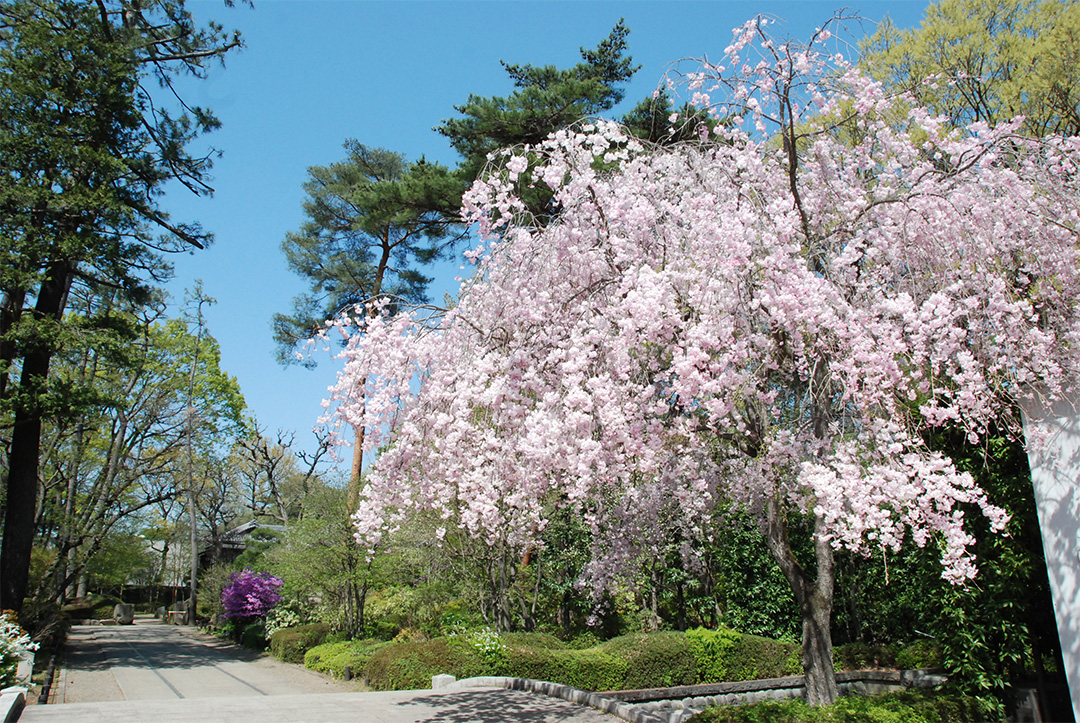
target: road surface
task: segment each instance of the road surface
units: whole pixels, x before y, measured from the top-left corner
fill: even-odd
[[[115,723],[122,721],[146,721],[150,723],[221,721],[228,723],[331,723],[338,721],[353,723],[501,723],[508,720],[529,723],[618,723],[614,717],[558,699],[503,689],[371,692],[359,692],[357,684],[343,683],[232,645],[195,630],[164,624],[150,618],[138,618],[134,626],[77,626],[72,629],[63,668],[48,705],[26,707],[18,722]]]

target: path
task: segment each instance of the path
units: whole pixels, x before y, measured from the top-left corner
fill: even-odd
[[[332,723],[339,720],[354,723],[494,723],[513,720],[529,723],[615,723],[616,718],[560,700],[521,691],[497,689],[436,691],[357,692],[358,685],[335,681],[320,675],[232,645],[195,630],[162,624],[150,618],[138,618],[134,626],[77,626],[72,629],[64,667],[49,705],[27,707],[19,719],[20,723],[59,722],[80,723],[224,721],[228,723]]]

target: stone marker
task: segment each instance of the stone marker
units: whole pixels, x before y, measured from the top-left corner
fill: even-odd
[[[114,606],[113,615],[113,619],[119,624],[123,624],[128,625],[133,624],[134,616],[133,605],[131,604],[118,603]]]

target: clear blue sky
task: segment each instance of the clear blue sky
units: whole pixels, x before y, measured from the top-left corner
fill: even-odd
[[[641,67],[628,89],[620,114],[653,91],[673,60],[720,55],[731,39],[731,28],[762,12],[784,20],[778,33],[802,38],[844,6],[867,20],[849,25],[855,38],[869,32],[887,12],[899,27],[917,26],[928,3],[924,0],[881,2],[737,2],[728,0],[597,2],[456,1],[256,0],[254,7],[225,8],[220,0],[188,0],[197,19],[213,19],[242,32],[247,47],[213,70],[208,80],[183,84],[187,101],[213,108],[224,124],[207,141],[225,154],[214,164],[214,198],[202,200],[175,188],[162,202],[176,220],[201,222],[217,239],[209,250],[174,258],[177,274],[169,289],[177,300],[194,279],[202,279],[207,293],[219,302],[207,313],[210,332],[221,342],[224,369],[238,378],[250,410],[271,433],[278,428],[296,431],[298,444],[309,449],[326,388],[336,375],[336,362],[324,355],[316,371],[276,364],[270,319],[275,312],[288,311],[293,296],[305,290],[304,281],[287,270],[279,245],[286,233],[300,228],[307,167],[341,160],[345,138],[454,166],[458,159],[443,137],[431,130],[470,95],[507,95],[513,90],[498,61],[567,67],[579,61],[579,47],[593,48],[622,16],[630,29],[630,54]],[[433,268],[432,299],[456,288],[457,264]]]

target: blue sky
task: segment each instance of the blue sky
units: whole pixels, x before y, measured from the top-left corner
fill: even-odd
[[[336,363],[325,354],[314,372],[295,365],[285,369],[275,362],[270,318],[276,312],[289,310],[292,297],[305,290],[304,281],[287,270],[279,245],[287,232],[297,230],[304,220],[301,207],[307,167],[340,161],[347,138],[453,166],[458,159],[443,137],[431,130],[470,95],[508,95],[513,89],[498,61],[567,67],[579,61],[579,47],[593,48],[621,17],[628,24],[630,53],[641,67],[627,90],[627,100],[612,115],[623,113],[657,87],[670,63],[684,58],[719,57],[731,38],[731,29],[761,12],[782,19],[778,34],[802,38],[844,6],[866,20],[848,24],[855,39],[873,31],[873,23],[888,13],[899,27],[917,26],[928,3],[924,0],[881,2],[739,2],[723,0],[669,1],[481,1],[256,0],[255,7],[225,8],[220,0],[189,0],[189,7],[199,20],[213,19],[242,32],[247,47],[211,71],[209,79],[182,84],[187,102],[212,107],[224,124],[207,142],[224,153],[214,166],[214,198],[196,198],[176,188],[161,203],[179,221],[198,221],[217,238],[209,250],[173,258],[177,276],[168,289],[177,300],[196,278],[218,303],[207,312],[209,328],[222,345],[222,367],[238,378],[251,412],[271,432],[279,428],[296,431],[297,444],[310,449],[325,390],[336,374]],[[430,268],[434,300],[456,288],[457,263]]]

